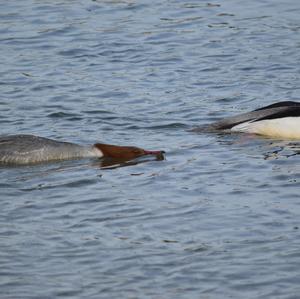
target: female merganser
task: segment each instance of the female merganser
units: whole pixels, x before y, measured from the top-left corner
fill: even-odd
[[[224,130],[228,130],[234,132],[242,132],[268,136],[271,137],[289,139],[300,139],[300,103],[291,101],[283,101],[285,102],[280,102],[257,109],[251,112],[245,113],[235,116],[226,118],[211,124],[196,128],[191,131],[204,132]]]
[[[84,146],[72,143],[57,141],[46,138],[30,135],[11,135],[7,136],[0,136],[0,163],[5,164],[16,164],[21,165],[44,162],[49,161],[82,158],[110,158],[118,160],[128,161],[144,155],[151,155],[162,156],[164,152],[162,151],[148,151],[140,148],[129,146],[121,146],[98,143],[88,146]]]

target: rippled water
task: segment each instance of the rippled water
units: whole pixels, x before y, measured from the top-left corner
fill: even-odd
[[[117,0],[106,1],[38,0],[13,1],[2,2],[0,14],[0,89],[1,133],[27,133],[82,143],[99,141],[120,144],[131,144],[150,149],[162,149],[167,152],[165,161],[145,161],[125,167],[103,167],[96,161],[71,161],[26,167],[0,168],[0,298],[287,298],[299,298],[300,288],[300,199],[300,143],[237,135],[196,134],[188,131],[191,127],[282,100],[299,100],[300,34],[300,2],[296,0],[219,1],[215,2],[176,0],[151,1]]]

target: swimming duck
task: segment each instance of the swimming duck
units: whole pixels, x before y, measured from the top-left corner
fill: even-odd
[[[196,128],[191,131],[199,132],[218,131],[222,130],[234,132],[240,132],[249,133],[284,139],[300,139],[300,103],[291,101],[283,101],[257,109],[253,111],[226,118],[211,124]]]
[[[152,155],[159,156],[163,155],[164,151],[150,151],[131,146],[122,146],[99,143],[92,145],[87,145],[87,146],[66,142],[58,141],[42,137],[31,135],[9,135],[5,136],[0,136],[0,163],[5,164],[12,164],[23,165],[58,160],[62,160],[84,158],[112,158],[112,159],[128,161],[145,155]]]

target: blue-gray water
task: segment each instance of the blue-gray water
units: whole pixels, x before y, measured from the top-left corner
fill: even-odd
[[[162,149],[167,152],[165,161],[149,161],[125,167],[103,168],[95,161],[71,161],[26,167],[0,168],[0,299],[35,298],[208,298],[266,298],[295,299],[300,297],[300,166],[300,143],[237,135],[196,134],[187,131],[191,127],[282,100],[296,100],[300,98],[300,2],[296,0],[252,0],[203,1],[171,0],[155,1],[115,0],[80,1],[62,0],[12,0],[2,1],[0,13],[0,134],[28,133],[81,143],[102,142],[120,144],[131,144],[149,149]]]

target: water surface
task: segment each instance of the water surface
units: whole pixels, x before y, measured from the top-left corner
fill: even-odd
[[[165,161],[152,160],[123,167],[102,167],[98,161],[70,161],[23,167],[0,167],[0,288],[1,298],[270,298],[299,298],[300,238],[299,233],[300,143],[239,135],[196,134],[188,131],[192,127],[279,101],[299,99],[300,38],[300,2],[295,0],[238,1],[234,0],[212,2],[176,0],[152,1],[118,1],[24,0],[2,2],[0,16],[0,88],[1,134],[30,133],[46,137],[82,143],[102,142],[120,144],[131,144],[149,149],[164,149],[167,153]]]

